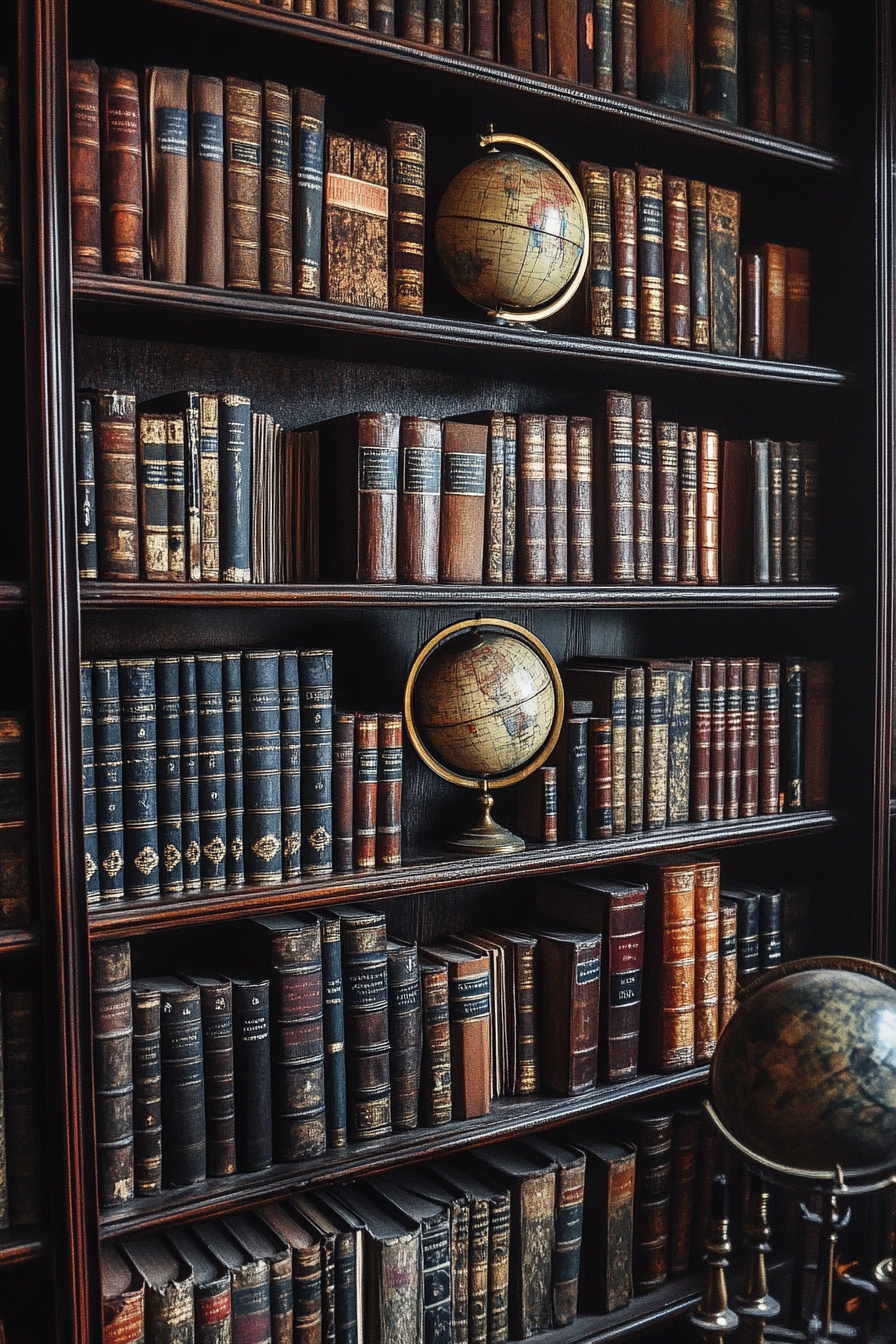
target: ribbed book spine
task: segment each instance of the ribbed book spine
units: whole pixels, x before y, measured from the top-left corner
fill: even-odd
[[[688,181],[691,307],[691,345],[698,350],[709,350],[710,343],[709,322],[709,269],[708,246],[707,189],[706,182]]]
[[[785,811],[800,811],[804,809],[806,674],[806,664],[802,658],[786,658],[784,666],[784,683],[782,699],[782,717],[784,721],[783,793]]]
[[[261,227],[262,91],[259,85],[241,79],[226,77],[224,92],[225,132],[226,257],[226,282],[229,287],[253,290],[260,289]]]
[[[121,711],[122,763],[122,790],[124,833],[125,895],[137,899],[154,899],[160,895],[157,810],[157,785],[155,680],[154,665],[152,659],[127,659],[119,661],[119,686]]]
[[[695,863],[695,1062],[699,1064],[709,1061],[714,1054],[718,1036],[719,957],[719,905],[720,869],[717,862],[702,862]]]
[[[232,986],[228,980],[193,981],[199,986],[202,1023],[205,1108],[207,1176],[212,1177],[231,1175],[236,1169],[234,1095],[234,1060]]]
[[[92,972],[92,1011],[98,1190],[100,1207],[108,1207],[130,1201],[134,1196],[133,1098],[131,1053],[133,1029],[131,998],[130,943],[124,941],[100,944],[94,949]],[[4,1027],[7,1021],[9,999],[4,988]]]
[[[615,250],[614,254],[615,292],[615,333],[618,339],[638,340],[638,269],[637,250],[638,240],[636,179],[634,172],[627,170],[613,170],[613,203]]]
[[[518,417],[519,433],[519,476],[522,559],[520,578],[526,584],[544,584],[547,580],[547,510],[546,477],[547,417],[541,415],[525,414]]]
[[[738,62],[743,59],[738,47],[738,0],[704,0],[700,10],[697,32],[698,106],[701,113],[712,119],[735,123],[739,120],[738,93]]]
[[[320,914],[323,997],[323,1019],[327,1146],[331,1148],[345,1147],[347,1141],[345,1039],[343,988],[341,957],[341,927],[338,913]]]
[[[432,1127],[451,1120],[451,1071],[447,968],[442,965],[428,962],[420,965],[423,1042],[420,1091],[420,1117],[423,1124]]]
[[[690,348],[691,342],[689,219],[688,204],[688,185],[686,179],[667,175],[663,180],[664,200],[664,219],[666,235],[665,250],[665,289],[668,342],[671,346]]]
[[[162,1103],[160,993],[157,988],[134,982],[132,990],[133,1046],[132,1052],[135,1192],[138,1197],[160,1193],[162,1186]]]
[[[228,885],[243,885],[245,877],[243,822],[243,764],[241,654],[237,651],[222,654],[222,690],[227,854],[225,860],[226,878]]]
[[[262,231],[264,288],[271,293],[291,294],[293,286],[293,133],[292,102],[289,89],[284,85],[267,80],[263,87],[263,140],[264,150],[263,173],[263,227]]]
[[[516,571],[516,526],[518,479],[518,422],[515,416],[504,415],[504,516],[503,539],[503,583],[513,584]]]
[[[38,1019],[36,990],[30,985],[18,987],[8,985],[3,995],[4,1081],[5,1123],[7,1150],[13,1157],[7,1168],[9,1218],[12,1226],[42,1222],[47,1216],[44,1168],[46,1144],[42,1119],[40,1058],[38,1052],[40,1025]]]
[[[760,661],[755,658],[746,658],[743,663],[743,692],[740,815],[744,817],[753,817],[758,814],[759,798],[760,695]]]
[[[774,134],[774,97],[772,67],[772,17],[771,0],[747,0],[747,46],[746,50],[747,84],[747,116],[745,120],[750,127],[765,134]]]
[[[246,876],[247,882],[271,884],[282,879],[280,702],[279,685],[279,657],[277,652],[246,650],[242,658],[243,722],[244,833]]]
[[[117,391],[100,391],[93,397],[95,461],[97,497],[99,576],[106,580],[137,580],[140,574],[140,550],[139,546],[136,427],[136,401],[133,395]]]
[[[198,743],[198,793],[201,853],[200,866],[202,888],[219,889],[224,887],[226,879],[226,777],[223,712],[222,655],[198,654],[195,659],[197,699]]]
[[[324,97],[312,91],[298,87],[293,92],[293,160],[296,174],[293,205],[294,235],[293,258],[294,265],[293,290],[296,295],[307,297],[321,297],[321,244],[323,205],[324,147]]]
[[[720,900],[719,976],[719,1000],[718,1011],[719,1015],[718,1030],[722,1032],[733,1014],[737,1005],[736,1001],[737,985],[737,904],[729,900]]]
[[[271,1068],[270,1033],[270,986],[267,980],[257,981],[234,979],[232,985],[234,1061],[235,1133],[236,1166],[238,1171],[259,1171],[270,1165],[272,1160]]]
[[[301,713],[301,869],[303,875],[327,874],[333,870],[332,829],[332,775],[333,655],[331,650],[301,650],[298,655]]]
[[[223,83],[220,79],[193,74],[190,79],[191,135],[189,228],[189,277],[191,283],[220,288],[225,284],[224,129]]]
[[[738,258],[740,231],[740,196],[738,192],[721,189],[710,185],[707,190],[707,210],[710,294],[710,348],[715,353],[737,356],[739,348]]]
[[[138,76],[129,70],[101,68],[99,85],[100,109],[101,183],[103,238],[103,269],[109,273],[143,278],[143,241],[144,237],[141,116]]]
[[[101,899],[114,899],[124,895],[124,833],[122,787],[122,750],[118,666],[113,660],[94,663],[92,675],[98,848],[100,870],[99,881]]]
[[[354,812],[354,759],[355,717],[353,713],[335,712],[333,722],[333,866],[335,872],[351,872],[354,865],[353,842]]]
[[[769,549],[769,448],[767,440],[754,440],[751,446],[753,489],[753,515],[752,540],[753,560],[752,579],[755,584],[768,584],[770,580]]]
[[[69,144],[72,258],[72,265],[77,270],[102,271],[100,169],[99,68],[94,60],[69,61]],[[2,236],[0,236],[0,255],[5,255]]]
[[[201,885],[201,833],[199,819],[199,768],[198,713],[196,681],[196,665],[193,657],[180,657],[179,664],[181,756],[180,768],[181,778],[181,814],[183,878],[185,892],[198,891]]]
[[[178,578],[199,581],[202,577],[202,490],[201,467],[202,439],[201,416],[201,397],[193,391],[185,394],[182,418],[182,492],[180,499],[179,525],[183,543],[183,566]],[[177,519],[175,515],[178,507],[176,491],[169,494],[169,546]],[[172,461],[177,462],[177,446],[175,442]]]
[[[725,819],[736,819],[740,811],[743,695],[743,664],[741,659],[728,660],[726,693],[725,804]]]
[[[442,433],[440,421],[418,416],[402,418],[400,426],[398,478],[400,490],[397,539],[397,577],[399,582],[435,584],[438,580],[438,567],[442,454]]]
[[[389,943],[387,947],[387,962],[389,997],[388,1009],[390,1077],[393,1132],[417,1128],[423,1028],[420,979],[416,944],[408,946]]]
[[[486,484],[486,499],[484,581],[490,584],[499,584],[503,581],[504,471],[505,448],[504,431],[505,418],[502,412],[494,412],[490,419]]]
[[[679,430],[679,549],[678,582],[689,584],[697,584],[699,576],[698,519],[698,432],[696,428],[681,426]]]
[[[589,805],[588,838],[597,839],[613,836],[613,773],[612,750],[612,720],[608,718],[589,718],[588,723],[588,789]]]
[[[698,538],[701,584],[717,584],[719,580],[719,437],[716,431],[701,429],[699,434],[698,495]]]
[[[593,336],[613,338],[613,306],[614,302],[610,170],[606,166],[583,162],[579,167],[579,174],[587,207],[590,237],[590,266],[588,280],[588,307],[590,331]]]
[[[709,813],[711,821],[724,820],[725,804],[726,727],[727,665],[725,659],[713,659],[711,677],[711,730],[710,753]]]
[[[566,417],[550,415],[546,419],[545,466],[547,583],[564,584],[568,581],[568,472],[567,449],[568,426]]]
[[[633,399],[634,431],[634,482],[633,486],[634,504],[634,570],[636,583],[653,583],[654,557],[654,511],[653,422],[651,397],[637,394]]]
[[[200,472],[200,515],[201,557],[200,576],[202,581],[218,582],[220,578],[219,515],[219,409],[217,396],[203,394],[199,396]]]
[[[280,780],[283,860],[283,879],[298,878],[301,874],[301,817],[302,811],[301,788],[301,721],[298,653],[292,649],[280,652],[280,746],[281,776]]]
[[[315,917],[289,922],[297,927],[280,930],[276,918],[269,922],[272,936],[271,1016],[274,1156],[280,1161],[294,1161],[322,1154],[326,1146],[326,1122],[325,1117],[323,1000],[320,925]]]
[[[627,772],[627,830],[631,833],[642,832],[644,821],[644,791],[645,729],[645,676],[643,668],[632,666],[627,669],[627,714],[626,737]]]
[[[654,477],[656,508],[656,581],[661,584],[673,584],[678,581],[679,543],[679,446],[678,424],[672,422],[659,421],[656,426]]]
[[[613,92],[613,0],[595,0],[592,8],[579,5],[579,82],[609,92]],[[592,51],[587,50],[589,20],[592,32],[591,41]],[[582,59],[583,38],[586,49],[586,60]]]
[[[607,470],[608,494],[608,541],[609,577],[611,582],[633,583],[635,574],[634,551],[634,428],[632,398],[630,393],[612,391],[606,394],[607,440],[608,463]]]
[[[174,984],[162,981],[160,986],[162,1110],[162,1152],[163,1180],[166,1185],[188,1186],[206,1178],[206,1159],[202,1032],[199,989],[181,982]]]
[[[140,506],[141,567],[142,575],[147,580],[164,581],[169,578],[167,427],[168,418],[164,413],[140,415],[138,441],[138,475]]]
[[[354,829],[354,868],[363,871],[376,867],[376,830],[378,763],[378,716],[374,714],[359,714],[355,715]]]
[[[349,1136],[354,1142],[391,1133],[386,932],[384,916],[370,912],[342,916],[342,957]]]
[[[569,543],[569,583],[574,584],[589,584],[594,582],[593,502],[593,422],[585,417],[574,416],[569,419],[568,436]]]
[[[250,520],[251,516],[251,454],[252,432],[251,405],[247,397],[226,393],[219,398],[219,442],[218,471],[220,574],[222,581],[247,583],[251,580]]]
[[[769,575],[771,583],[780,585],[783,581],[783,470],[782,445],[780,441],[769,440]]]
[[[689,818],[690,748],[691,730],[691,687],[692,675],[690,669],[670,667],[668,671],[668,784],[667,817],[669,825],[685,823]]]
[[[77,523],[79,575],[82,580],[97,579],[98,572],[95,466],[95,453],[92,408],[89,398],[79,398],[77,404],[76,431]]]
[[[85,886],[88,905],[100,901],[100,867],[98,838],[93,703],[93,675],[90,663],[81,663],[82,780],[83,816],[85,852]]]
[[[402,715],[382,713],[378,717],[378,765],[377,788],[376,865],[380,867],[400,867],[402,857],[401,810],[403,766],[402,745]]]
[[[182,894],[184,882],[181,798],[180,666],[177,657],[158,658],[155,664],[157,760],[157,779],[158,842],[160,886],[163,894],[176,896]]]
[[[761,718],[759,797],[759,810],[761,815],[777,814],[779,810],[780,765],[780,668],[777,663],[763,662],[761,666],[760,712]]]
[[[712,665],[710,659],[695,659],[693,666],[692,686],[693,690],[693,718],[691,764],[692,770],[691,821],[708,821],[710,816],[710,762],[712,717],[711,710],[711,685]]]
[[[664,313],[665,306],[664,285],[664,238],[663,171],[637,165],[638,270],[640,286],[639,301],[639,339],[644,342],[662,344],[665,338]]]
[[[800,519],[800,509],[802,490],[802,444],[798,441],[788,441],[783,444],[783,582],[789,584],[800,583],[800,554],[801,550]]]
[[[399,122],[386,122],[389,154],[389,229],[390,251],[389,286],[390,306],[393,310],[422,313],[424,304],[425,186],[425,162],[426,138],[423,126]],[[419,41],[423,38],[424,17],[421,13]]]
[[[187,276],[189,142],[188,71],[151,67],[145,71],[143,82],[144,102],[143,151],[145,188],[146,236],[150,279],[185,284]]]

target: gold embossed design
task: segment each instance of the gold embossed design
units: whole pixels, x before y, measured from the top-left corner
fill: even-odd
[[[173,844],[169,844],[164,847],[163,856],[164,866],[167,872],[172,872],[181,861],[181,852]]]
[[[201,855],[200,847],[197,841],[192,840],[184,853],[184,857],[189,864],[194,865],[199,862]]]
[[[218,864],[225,858],[226,849],[224,843],[217,835],[209,844],[205,846],[203,851],[211,863]]]
[[[285,857],[292,857],[300,852],[301,838],[298,833],[292,832],[284,839],[283,846],[283,852]]]
[[[331,839],[330,833],[324,827],[320,826],[315,829],[309,837],[309,843],[314,850],[323,851]]]
[[[110,878],[114,878],[121,869],[123,865],[122,855],[118,849],[115,849],[103,860],[102,867]]]
[[[88,882],[97,873],[98,869],[97,865],[89,853],[85,853],[85,877]]]
[[[134,859],[135,867],[145,876],[149,876],[159,864],[159,856],[157,852],[149,846],[145,846]]]
[[[255,841],[251,847],[254,854],[268,864],[279,851],[280,847],[279,841],[274,835],[269,833]]]

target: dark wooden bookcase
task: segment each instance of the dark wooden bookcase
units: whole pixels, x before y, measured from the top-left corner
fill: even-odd
[[[54,1286],[56,1338],[66,1344],[100,1340],[99,1240],[250,1205],[306,1185],[377,1171],[704,1082],[706,1069],[570,1098],[501,1101],[486,1118],[366,1144],[313,1161],[161,1194],[100,1215],[96,1198],[90,1021],[90,945],[109,937],[172,938],[241,916],[339,900],[385,901],[395,932],[429,939],[503,907],[522,878],[696,846],[722,848],[733,869],[811,880],[818,950],[888,957],[890,747],[893,649],[894,247],[893,61],[890,0],[837,1],[836,154],[596,91],[237,0],[19,0],[17,33],[5,33],[17,71],[22,264],[0,273],[5,432],[0,588],[1,683],[32,710],[40,928],[0,937],[2,956],[30,957],[43,989],[52,1224],[21,1240],[0,1239],[0,1312],[30,1271]],[[406,671],[418,646],[444,625],[483,609],[526,623],[560,660],[575,654],[803,654],[835,660],[832,811],[697,826],[492,859],[451,859],[438,848],[470,803],[406,755],[405,865],[398,874],[350,876],[143,906],[122,903],[86,913],[80,794],[79,658],[107,654],[285,643],[334,647],[338,702],[398,710]],[[429,215],[452,174],[477,153],[477,135],[488,125],[536,138],[568,162],[647,163],[743,191],[743,237],[812,249],[812,363],[789,365],[487,325],[450,293],[428,248],[426,317],[356,310],[329,303],[72,274],[69,245],[66,64],[69,55],[139,70],[148,63],[306,84],[326,93],[328,125],[372,137],[386,116],[427,126]],[[733,436],[817,437],[822,443],[821,578],[813,588],[422,589],[328,585],[293,588],[79,584],[75,548],[73,389],[91,384],[135,388],[139,399],[195,384],[245,393],[288,426],[367,407],[441,415],[484,406],[588,413],[595,389],[614,385],[648,393],[677,413]],[[562,1333],[563,1342],[633,1337],[682,1313],[697,1293],[694,1278],[674,1281],[610,1317],[586,1317]]]

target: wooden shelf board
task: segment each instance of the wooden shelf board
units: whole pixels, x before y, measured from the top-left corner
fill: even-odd
[[[13,611],[26,610],[29,602],[29,589],[27,584],[6,580],[0,580],[0,610]]]
[[[23,927],[4,929],[0,930],[0,956],[8,955],[35,948],[40,944],[40,929],[38,925],[32,925]]]
[[[486,1116],[398,1134],[334,1150],[304,1162],[276,1164],[262,1171],[212,1179],[191,1187],[165,1190],[159,1195],[134,1200],[121,1207],[102,1211],[101,1235],[104,1240],[141,1229],[215,1216],[282,1197],[300,1189],[363,1178],[393,1167],[444,1156],[469,1148],[590,1116],[634,1102],[639,1102],[701,1084],[709,1077],[708,1065],[675,1074],[642,1076],[625,1083],[607,1085],[577,1097],[545,1096],[526,1100],[497,1098]]]
[[[22,276],[21,269],[21,264],[16,260],[4,259],[0,259],[0,287],[15,287],[20,285]]]
[[[534,73],[455,52],[422,46],[409,41],[273,8],[263,4],[245,4],[235,0],[157,0],[168,5],[276,33],[280,37],[292,37],[357,53],[372,59],[392,60],[421,67],[432,74],[459,78],[557,102],[587,112],[613,118],[654,131],[663,130],[808,167],[835,172],[847,171],[847,161],[837,154],[747,128],[665,108],[655,104]]]
[[[49,1246],[49,1237],[46,1231],[39,1227],[14,1227],[0,1232],[0,1268],[22,1263],[36,1259],[45,1253]]]
[[[413,315],[257,292],[163,283],[118,276],[76,273],[72,281],[76,310],[93,305],[152,315],[154,320],[169,319],[171,339],[183,339],[181,322],[198,318],[209,325],[203,337],[214,342],[234,340],[234,328],[278,328],[280,338],[293,347],[312,338],[315,354],[330,354],[330,347],[322,342],[322,335],[332,334],[345,358],[351,354],[346,344],[373,352],[373,342],[386,342],[397,347],[451,351],[480,365],[484,356],[516,360],[522,357],[564,361],[576,368],[591,364],[613,364],[695,372],[816,387],[842,387],[855,381],[853,373],[817,365],[768,360],[756,360],[639,343],[555,333],[536,328],[492,325],[487,322]]]
[[[718,822],[690,823],[644,833],[621,835],[605,840],[559,845],[531,845],[522,853],[502,856],[472,857],[431,854],[407,859],[401,869],[342,874],[306,882],[286,882],[272,886],[247,886],[173,900],[142,902],[121,900],[92,906],[88,915],[91,940],[131,937],[176,927],[253,917],[312,905],[372,901],[457,886],[497,882],[530,876],[547,875],[634,860],[644,856],[697,847],[703,849],[828,831],[837,825],[840,817],[834,811],[824,810]]]
[[[199,583],[104,582],[88,581],[81,584],[80,597],[82,609],[108,611],[172,605],[195,607],[395,607],[565,607],[627,609],[807,609],[836,607],[849,597],[848,590],[831,585],[779,586],[635,586],[631,585],[579,586],[538,586],[506,585],[457,587],[401,584],[364,585],[327,583],[298,585]]]

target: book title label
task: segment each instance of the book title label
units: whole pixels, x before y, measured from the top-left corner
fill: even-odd
[[[288,123],[272,120],[268,120],[266,124],[266,163],[269,170],[291,175],[292,169],[292,141],[291,128]]]
[[[259,167],[261,163],[261,146],[254,142],[232,139],[230,143],[230,157],[233,162]]]
[[[616,1008],[626,1007],[639,1003],[642,996],[642,968],[610,974],[610,1006]]]
[[[224,154],[224,136],[223,117],[218,114],[205,111],[194,113],[193,121],[196,152],[199,159],[216,162],[223,162]]]
[[[160,153],[185,157],[188,155],[188,114],[186,109],[165,107],[157,107],[156,112],[156,144]]]
[[[402,486],[405,493],[438,495],[440,491],[441,469],[441,448],[410,447],[405,449],[403,479]]]
[[[398,449],[385,447],[365,447],[359,451],[359,491],[364,492],[396,492],[397,482]]]
[[[445,454],[444,477],[444,491],[446,495],[484,496],[486,479],[486,456],[482,453],[451,452]]]

